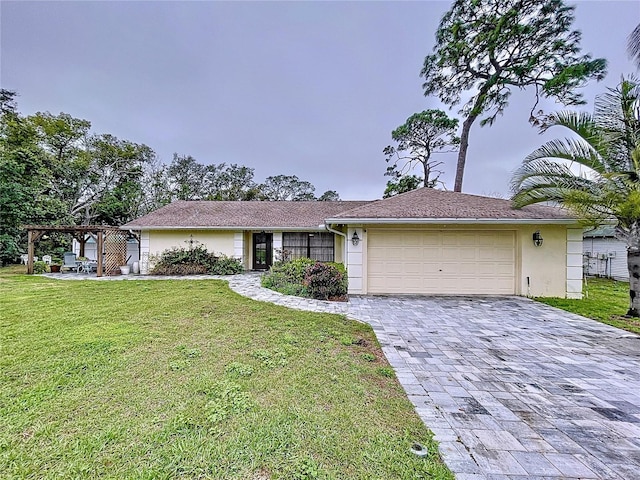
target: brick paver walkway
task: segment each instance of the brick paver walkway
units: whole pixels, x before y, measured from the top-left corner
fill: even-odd
[[[251,298],[298,309],[344,314],[372,325],[385,354],[423,421],[435,433],[443,458],[458,480],[539,479],[640,479],[640,337],[524,298],[404,297],[352,297],[349,303],[324,302],[285,296],[260,287],[258,275],[223,277],[234,291]],[[66,279],[85,278],[89,276],[65,274]],[[154,277],[115,277],[123,280],[155,278]],[[189,279],[216,278],[209,276],[193,276]]]

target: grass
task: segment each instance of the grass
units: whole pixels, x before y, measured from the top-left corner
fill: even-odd
[[[101,478],[134,479],[202,478],[225,479],[453,479],[439,457],[432,436],[416,414],[383,355],[370,327],[335,315],[300,312],[243,298],[221,281],[64,281],[18,274],[24,268],[0,269],[0,478]],[[426,445],[431,453],[422,459],[409,452],[414,442]]]
[[[629,308],[629,283],[600,278],[587,279],[585,286],[583,299],[536,298],[537,301],[611,325],[628,331],[640,334],[640,319],[627,317],[624,316]]]

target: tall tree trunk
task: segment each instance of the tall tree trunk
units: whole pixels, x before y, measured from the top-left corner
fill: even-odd
[[[626,233],[627,247],[627,259],[629,278],[630,307],[627,313],[628,316],[636,317],[640,317],[640,222],[633,222]]]
[[[640,317],[640,251],[637,249],[630,249],[628,251],[627,256],[629,276],[630,286],[629,284],[630,307],[627,313],[627,316]]]
[[[471,127],[478,115],[472,113],[464,120],[460,141],[461,139],[457,163],[454,190],[456,192],[461,192],[465,165],[468,145],[469,132]]]

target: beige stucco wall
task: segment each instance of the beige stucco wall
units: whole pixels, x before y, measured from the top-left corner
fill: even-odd
[[[244,247],[243,265],[246,271],[252,269],[252,264],[253,260],[252,253],[252,232],[246,231],[243,233]]]
[[[348,229],[348,239],[352,236],[354,230],[358,231],[361,241],[357,247],[353,247],[347,241],[347,265],[349,276],[349,292],[353,294],[367,294],[367,228],[384,229],[412,229],[457,231],[482,230],[509,230],[515,232],[515,276],[516,280],[515,291],[516,295],[533,296],[580,297],[581,281],[576,263],[580,260],[574,251],[579,241],[566,225],[467,225],[436,224],[423,226],[409,225],[376,225],[352,227]],[[543,245],[539,247],[533,246],[532,235],[538,229],[544,240]],[[567,250],[568,240],[571,245],[570,251]]]
[[[520,260],[520,289],[516,293],[520,295],[529,296],[554,297],[565,297],[567,293],[567,227],[562,225],[531,225],[518,228],[519,251],[517,256]],[[536,247],[532,240],[533,233],[539,230],[544,240],[542,246]]]
[[[234,256],[235,251],[234,232],[230,231],[194,230],[153,230],[149,232],[149,251],[150,255],[157,255],[168,249],[175,247],[179,248],[188,247],[188,242],[191,238],[199,244],[205,246],[209,252],[220,253],[229,256]]]
[[[153,266],[153,257],[168,249],[176,247],[187,247],[191,238],[203,245],[211,252],[218,253],[241,259],[243,265],[246,271],[252,269],[253,256],[252,245],[254,231],[228,231],[206,230],[152,230],[141,232],[141,261],[144,268],[143,273],[147,273]],[[273,260],[276,261],[279,257],[279,253],[282,247],[282,231],[273,231],[273,254]],[[337,262],[343,262],[343,238],[334,234],[335,258]]]
[[[343,249],[344,241],[344,237],[338,234],[334,234],[334,261],[338,263],[345,263],[344,254],[343,255],[344,247]]]

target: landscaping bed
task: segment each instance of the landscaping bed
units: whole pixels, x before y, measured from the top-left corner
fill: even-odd
[[[306,258],[301,258],[293,260],[279,262],[273,265],[270,269],[261,279],[262,286],[284,294],[322,300],[337,301],[347,301],[348,282],[347,273],[343,264],[328,262],[320,262]]]

